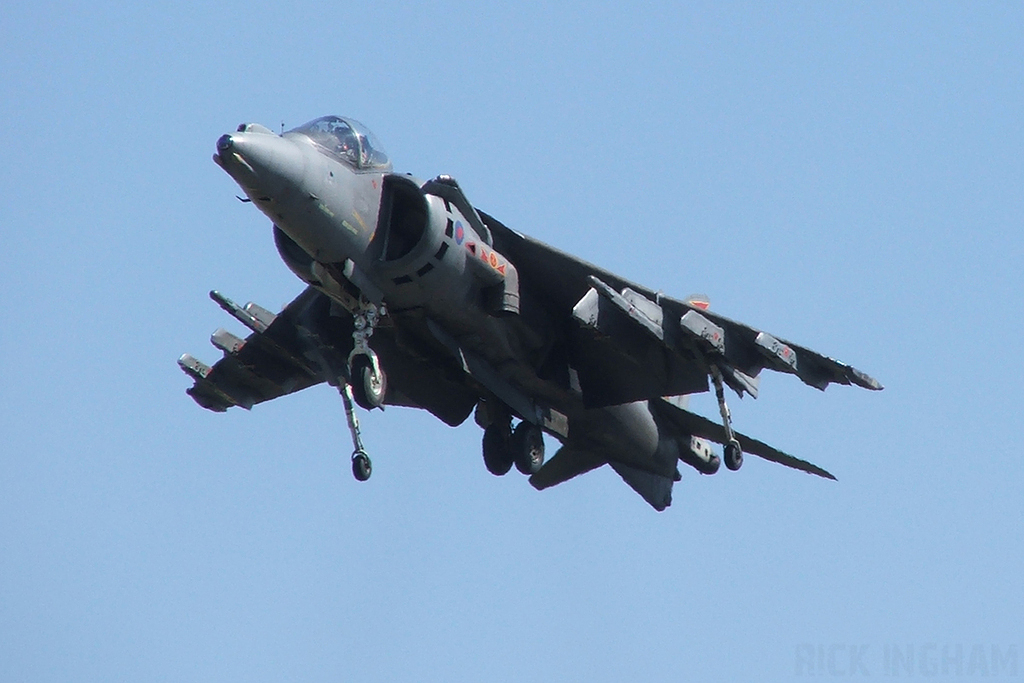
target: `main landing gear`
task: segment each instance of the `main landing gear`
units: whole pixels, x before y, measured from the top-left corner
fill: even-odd
[[[524,475],[533,475],[540,469],[544,462],[545,449],[542,430],[537,426],[524,420],[513,431],[510,443],[513,459],[517,470]]]
[[[719,408],[727,441],[724,446],[724,461],[727,468],[733,471],[739,470],[743,463],[743,454],[742,449],[731,427],[731,415],[725,400],[723,382],[721,372],[717,366],[711,365],[710,372],[714,385]]]
[[[511,448],[511,426],[510,421],[500,421],[487,426],[484,430],[482,445],[484,463],[488,471],[497,476],[503,476],[511,470],[514,460]]]
[[[506,411],[495,411],[493,407],[482,402],[477,412],[477,420],[484,428],[482,447],[484,463],[488,471],[497,476],[502,476],[508,473],[514,465],[522,474],[529,475],[536,473],[544,463],[545,449],[542,430],[537,426],[526,421],[520,422],[513,431],[511,424],[511,417]],[[492,410],[498,414],[488,415]]]

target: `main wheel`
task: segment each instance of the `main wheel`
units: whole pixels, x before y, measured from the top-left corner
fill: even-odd
[[[743,452],[738,442],[734,440],[726,444],[724,450],[724,459],[726,467],[730,470],[735,471],[739,470],[743,463]]]
[[[354,399],[356,403],[365,409],[370,410],[377,408],[383,405],[386,393],[386,377],[383,371],[376,373],[370,358],[361,354],[353,358],[350,373]]]
[[[516,467],[521,473],[528,475],[536,473],[544,463],[545,448],[542,429],[524,420],[516,428],[512,435],[511,449]]]
[[[357,451],[352,458],[352,469],[355,479],[359,481],[367,481],[370,477],[372,473],[372,465],[370,459],[366,453],[362,451]]]
[[[497,476],[502,476],[508,473],[513,464],[513,455],[510,447],[511,435],[510,424],[506,423],[496,422],[485,428],[482,446],[484,462],[488,471]]]

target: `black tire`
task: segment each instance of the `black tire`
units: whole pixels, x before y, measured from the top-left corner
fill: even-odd
[[[735,471],[739,470],[743,463],[743,453],[739,443],[734,440],[724,446],[724,459],[726,467],[730,470]]]
[[[363,482],[368,480],[372,473],[372,464],[367,454],[361,451],[359,451],[352,456],[352,472],[356,480]]]
[[[382,406],[385,399],[387,387],[386,376],[382,369],[376,378],[371,360],[366,355],[358,355],[353,359],[350,374],[354,400],[362,408],[369,410]]]
[[[702,474],[711,475],[715,474],[720,469],[721,459],[716,455],[712,455],[705,467],[701,471]]]
[[[511,448],[516,467],[522,474],[531,475],[537,472],[544,463],[545,449],[542,430],[535,425],[524,421],[518,425],[512,435]]]
[[[482,446],[484,462],[487,470],[496,476],[503,476],[509,472],[513,464],[513,458],[511,448],[511,432],[509,423],[498,423],[485,427]]]

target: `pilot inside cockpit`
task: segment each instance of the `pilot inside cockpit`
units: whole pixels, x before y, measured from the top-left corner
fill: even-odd
[[[388,158],[372,133],[357,121],[334,116],[327,116],[310,122],[291,131],[309,137],[315,144],[342,161],[359,170],[386,170],[391,167]]]

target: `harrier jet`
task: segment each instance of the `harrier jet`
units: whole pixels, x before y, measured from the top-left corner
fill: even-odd
[[[353,443],[352,471],[360,482],[370,478],[372,464],[363,446],[353,402],[367,410],[389,405],[423,408],[450,426],[462,424],[472,413],[482,430],[483,461],[491,473],[504,476],[514,465],[540,491],[607,464],[657,511],[669,506],[680,460],[702,474],[741,467],[744,452],[819,476],[834,478],[829,472],[734,430],[724,389],[757,397],[759,373],[765,369],[788,373],[821,390],[832,382],[880,390],[880,383],[851,366],[709,311],[706,300],[669,298],[511,229],[471,204],[454,178],[442,174],[426,182],[393,171],[390,160],[369,130],[353,119],[327,115],[280,135],[259,124],[244,124],[217,140],[214,161],[240,185],[245,197],[271,220],[274,240],[282,260],[307,287],[277,315],[252,303],[240,307],[214,290],[210,297],[252,331],[244,340],[220,328],[211,340],[225,355],[211,367],[186,353],[178,363],[196,382],[187,392],[200,406],[215,411],[253,405],[324,382],[340,391]],[[714,389],[719,413],[715,421],[686,410],[686,396]],[[545,461],[544,432],[560,442],[558,452]],[[710,443],[723,445],[721,459]]]

